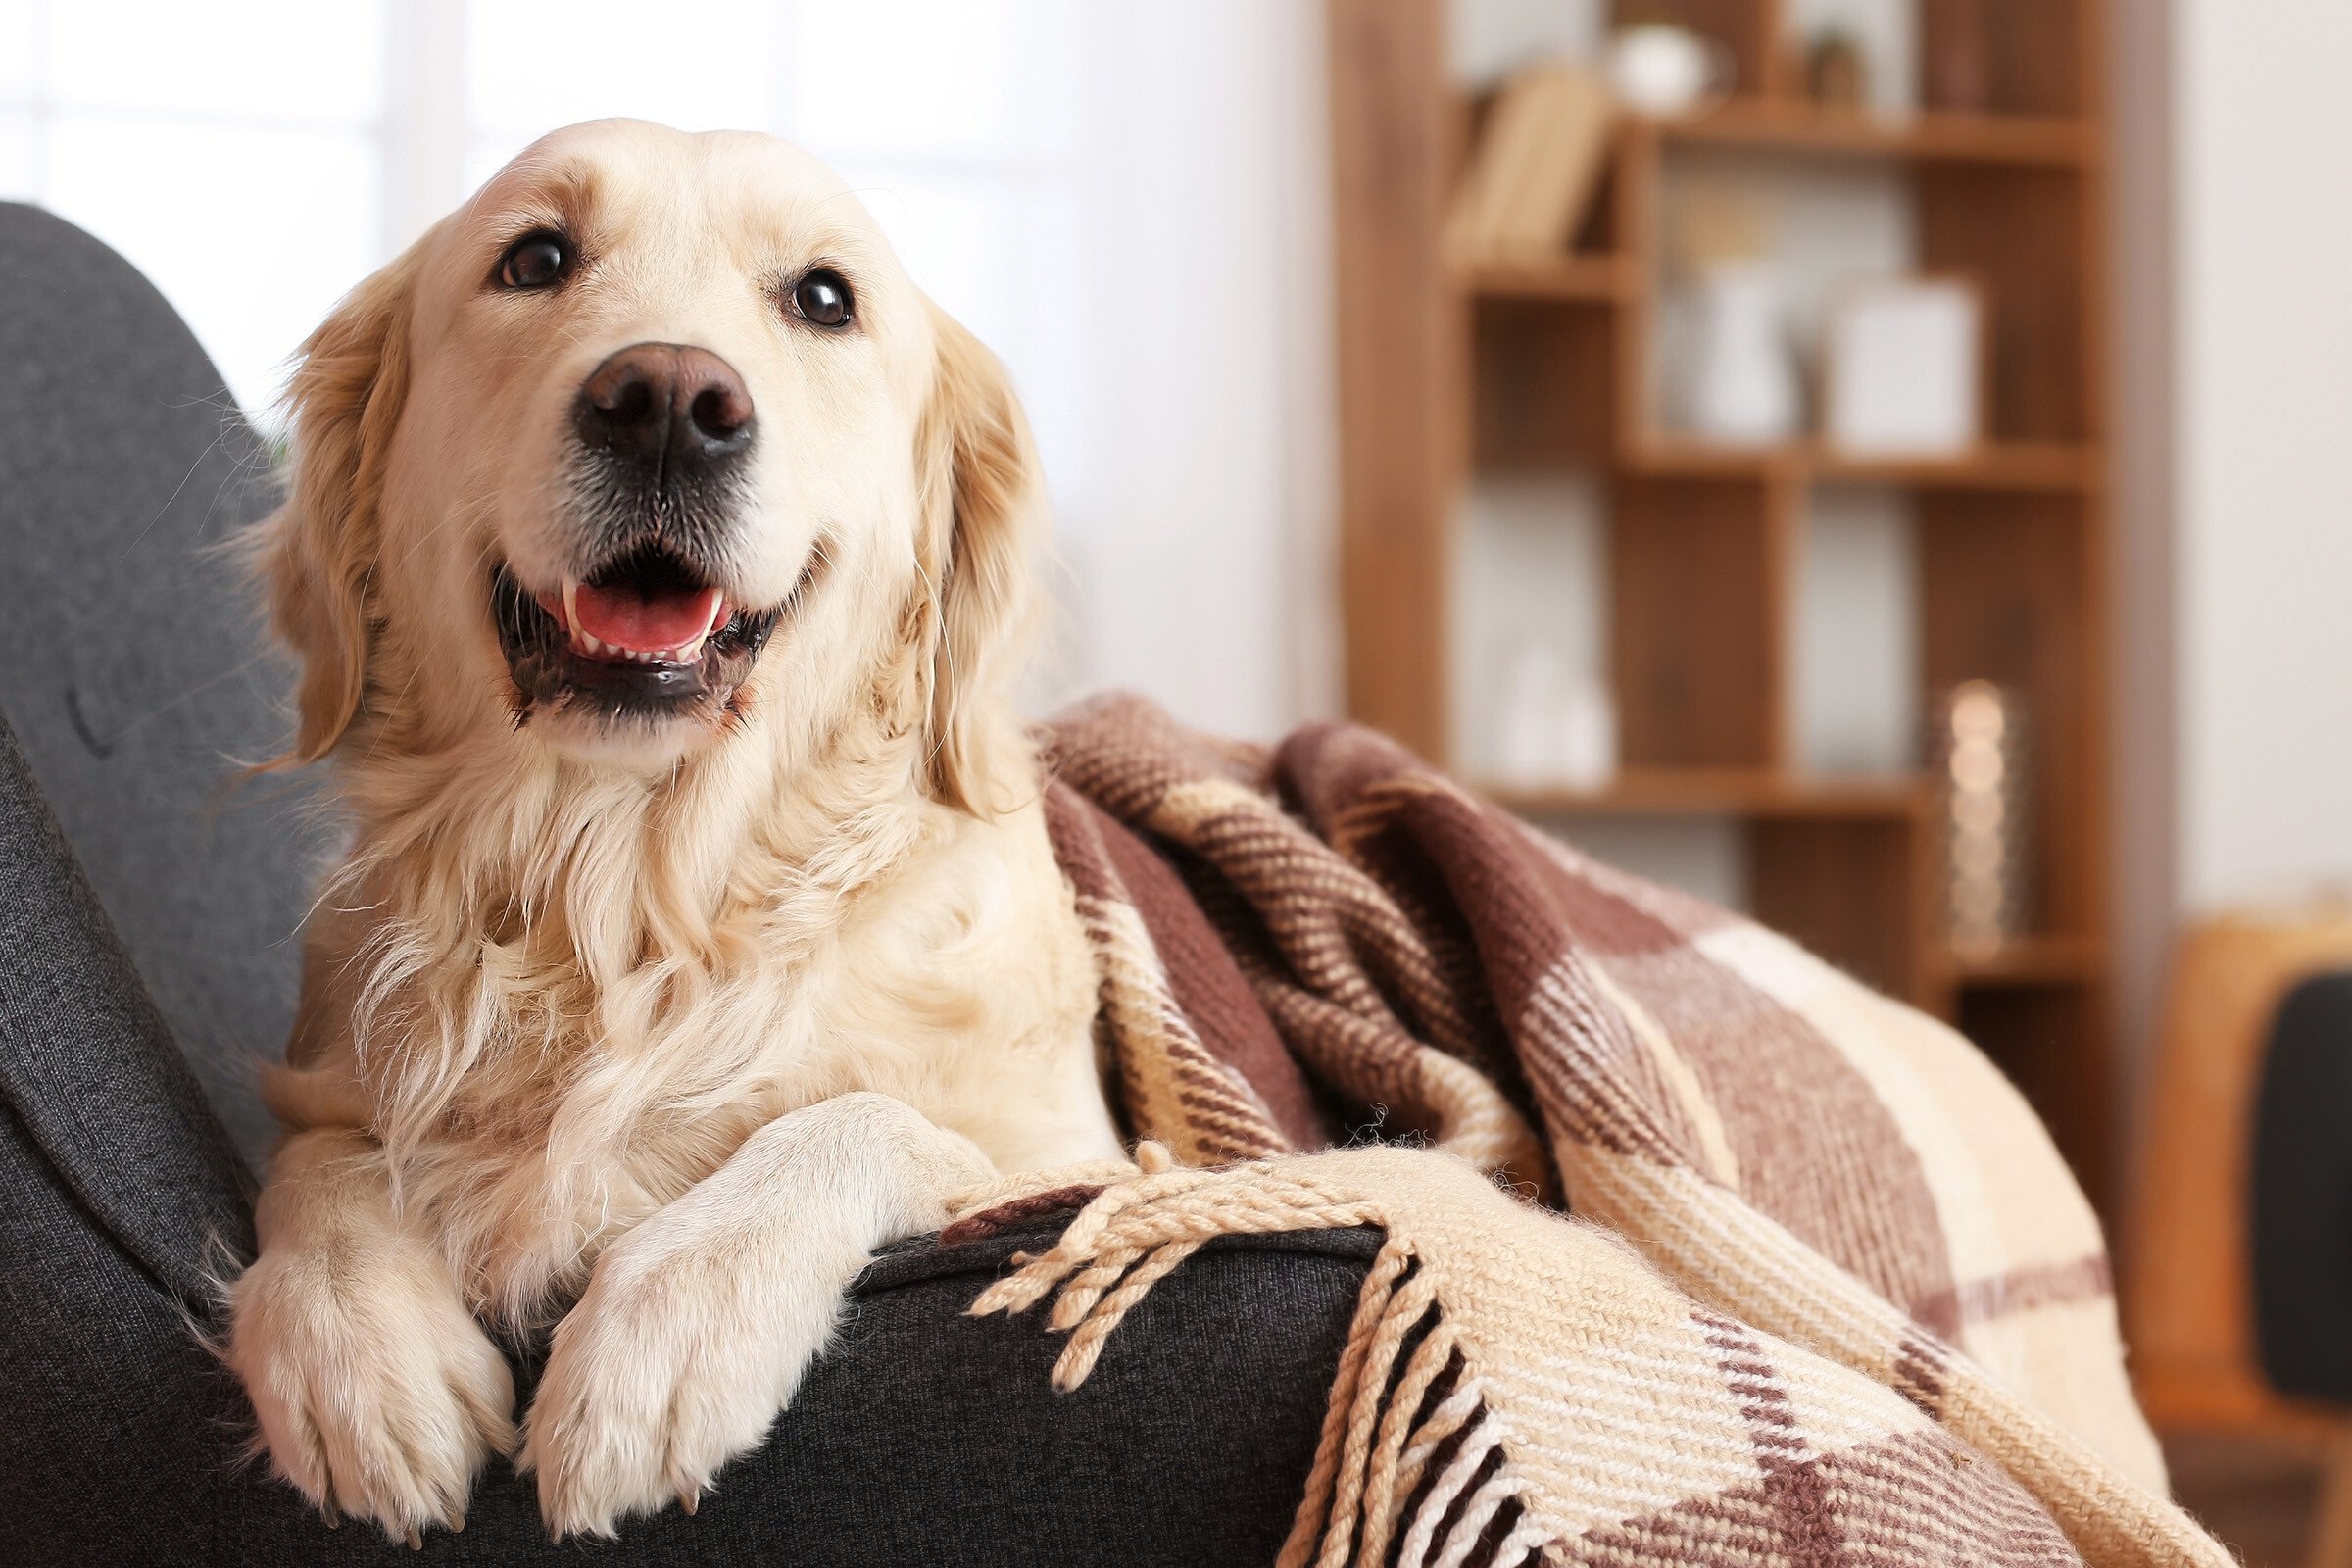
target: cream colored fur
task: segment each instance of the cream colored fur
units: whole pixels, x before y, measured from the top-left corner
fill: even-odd
[[[354,829],[310,928],[301,1010],[269,1099],[288,1130],[260,1207],[260,1257],[233,1287],[229,1359],[247,1383],[274,1467],[324,1509],[371,1517],[397,1537],[461,1520],[473,1474],[499,1450],[534,1471],[550,1530],[609,1534],[624,1514],[696,1498],[726,1459],[757,1444],[832,1328],[842,1293],[876,1245],[940,1224],[947,1193],[983,1177],[1117,1152],[1093,1055],[1091,960],[1043,827],[1037,769],[1009,701],[1028,633],[1041,497],[1032,444],[998,362],[911,287],[855,198],[807,157],[770,139],[604,121],[547,137],[349,298],[308,343],[290,393],[298,452],[290,500],[258,536],[277,625],[304,660],[293,761],[327,760]],[[732,601],[766,606],[811,578],[752,672],[736,718],[614,730],[563,714],[518,725],[485,593],[499,562],[535,588],[562,569],[564,412],[586,373],[616,348],[646,340],[697,343],[731,362],[757,401],[760,442]],[[505,243],[542,222],[579,236],[582,271],[559,293],[521,299],[487,288]],[[780,317],[780,281],[822,259],[857,286],[858,330],[829,340]],[[513,1388],[491,1337],[556,1324],[552,1357],[517,1447]]]

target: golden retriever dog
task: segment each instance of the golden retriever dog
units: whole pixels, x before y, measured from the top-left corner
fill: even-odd
[[[759,1444],[834,1327],[842,1295],[876,1246],[940,1226],[950,1194],[995,1175],[1119,1153],[1094,1050],[1092,958],[1042,819],[1040,772],[1011,701],[1030,626],[1042,491],[1026,423],[999,362],[913,287],[855,196],[805,153],[766,137],[611,121],[549,135],[347,298],[306,344],[289,391],[296,451],[288,501],[256,537],[276,626],[302,660],[292,762],[329,761],[352,835],[310,924],[298,1019],[266,1093],[287,1131],[258,1205],[259,1257],[232,1285],[226,1355],[249,1391],[273,1467],[326,1512],[371,1517],[397,1538],[462,1520],[473,1475],[497,1451],[533,1473],[550,1532],[609,1535],[624,1514],[696,1500],[725,1461]],[[553,1324],[552,1353],[526,1415],[495,1341]]]

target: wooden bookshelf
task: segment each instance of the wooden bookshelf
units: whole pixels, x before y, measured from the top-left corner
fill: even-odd
[[[2108,549],[2103,225],[2104,137],[2098,0],[1997,0],[1923,12],[1922,54],[1946,46],[1937,28],[1974,24],[1986,86],[1982,110],[1886,119],[1803,103],[1785,48],[1782,0],[1685,0],[1682,15],[1718,37],[1739,64],[1740,95],[1705,115],[1620,122],[1592,218],[1570,251],[1542,263],[1454,270],[1441,252],[1442,223],[1481,111],[1446,79],[1444,0],[1328,0],[1337,216],[1344,605],[1350,710],[1428,755],[1456,763],[1452,658],[1455,571],[1461,505],[1476,475],[1554,471],[1593,476],[1606,496],[1608,654],[1624,770],[1603,790],[1493,791],[1521,812],[1564,827],[1594,817],[1726,818],[1741,827],[1754,912],[1870,981],[1956,1021],[2034,1099],[2094,1199],[2105,1206],[2111,1159],[2106,854]],[[1977,278],[1990,311],[1987,440],[1967,457],[1930,462],[1852,460],[1807,440],[1754,450],[1706,446],[1652,426],[1650,368],[1658,318],[1663,172],[1688,149],[1750,149],[1778,159],[1879,160],[1909,185],[1919,266]],[[1922,698],[1965,678],[1991,678],[2027,694],[2036,742],[2037,919],[2031,935],[1994,953],[1955,953],[1940,935],[1939,821],[1926,779],[1808,776],[1793,758],[1794,599],[1814,488],[1870,484],[1907,491],[1916,520]]]

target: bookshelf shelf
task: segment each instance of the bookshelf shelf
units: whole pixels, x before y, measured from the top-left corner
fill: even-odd
[[[1655,435],[1634,438],[1618,456],[1626,471],[1659,477],[1780,479],[1790,481],[1909,486],[1922,488],[2078,492],[2093,488],[2101,479],[2095,451],[2076,444],[2059,442],[1997,442],[1953,459],[1884,459],[1853,457],[1808,442],[1762,448],[1724,447]]]
[[[1435,760],[1459,764],[1459,628],[1479,625],[1508,575],[1469,561],[1466,499],[1481,479],[1565,476],[1592,529],[1603,662],[1617,719],[1620,777],[1599,791],[1493,789],[1504,806],[1566,828],[1606,818],[1721,819],[1737,834],[1752,912],[1871,983],[1952,1019],[2008,1071],[2039,1108],[2097,1201],[2112,1174],[2106,871],[2108,557],[2103,0],[1982,0],[1919,8],[1919,57],[1974,61],[1973,109],[1888,119],[1809,105],[1791,64],[1791,0],[1692,0],[1677,10],[1734,61],[1740,95],[1706,114],[1549,131],[1522,115],[1491,164],[1473,155],[1511,98],[1469,95],[1446,77],[1446,0],[1329,0],[1341,412],[1342,576],[1349,711]],[[1910,267],[1970,277],[1986,303],[1985,446],[1951,460],[1862,461],[1803,440],[1751,451],[1704,446],[1654,426],[1669,269],[1669,181],[1699,170],[1720,182],[1786,180],[1789,159],[1877,163],[1865,184],[1897,187]],[[1897,489],[1910,537],[1901,607],[1922,705],[1962,679],[1988,679],[2021,694],[2034,728],[2036,932],[1993,954],[1956,955],[1941,934],[1941,827],[1925,778],[1820,778],[1797,770],[1801,602],[1824,486]],[[1494,207],[1504,145],[1584,192],[1582,219],[1539,198]],[[1513,257],[1535,225],[1568,248],[1550,260],[1463,269],[1447,261],[1465,232]],[[1506,591],[1543,607],[1544,585],[1521,574]],[[1611,0],[1616,21],[1638,14],[1637,0]]]
[[[2058,934],[2026,936],[1990,952],[1953,952],[1949,956],[1951,975],[1958,985],[1989,989],[1994,988],[2071,985],[2095,977],[2104,961],[2098,944],[2085,937]]]
[[[1491,299],[1612,303],[1625,297],[1635,285],[1636,273],[1618,257],[1578,255],[1521,263],[1483,263],[1462,273],[1462,284],[1472,296]]]
[[[1687,118],[1633,121],[1632,131],[1669,142],[1838,156],[2054,168],[2082,167],[2097,158],[2098,140],[2093,128],[2080,119],[2042,116],[1924,113],[1894,120],[1859,111],[1825,111],[1806,105],[1737,99],[1707,113]]]
[[[1916,776],[1865,777],[1810,775],[1765,769],[1677,768],[1628,771],[1598,790],[1532,789],[1497,783],[1480,783],[1481,792],[1517,814],[1544,819],[1592,815],[1715,815],[1757,818],[1804,818],[1907,821],[1929,808],[1926,781]]]

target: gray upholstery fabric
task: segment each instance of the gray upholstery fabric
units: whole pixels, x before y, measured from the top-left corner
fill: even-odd
[[[5,718],[0,718],[0,1098],[14,1113],[16,1133],[40,1153],[74,1200],[114,1236],[155,1284],[198,1310],[207,1304],[203,1269],[251,1250],[245,1173],[76,865],[55,819],[44,807]],[[38,1284],[45,1273],[28,1257],[24,1283]]]
[[[297,808],[298,787],[271,779],[225,791],[234,763],[270,756],[286,732],[278,696],[291,688],[249,609],[254,599],[220,543],[270,504],[266,457],[201,349],[167,302],[123,259],[70,224],[33,207],[0,203],[0,705],[160,1009],[250,1158],[269,1134],[252,1090],[251,1058],[277,1054],[291,1014],[298,956],[289,937],[300,917],[317,837]]]

